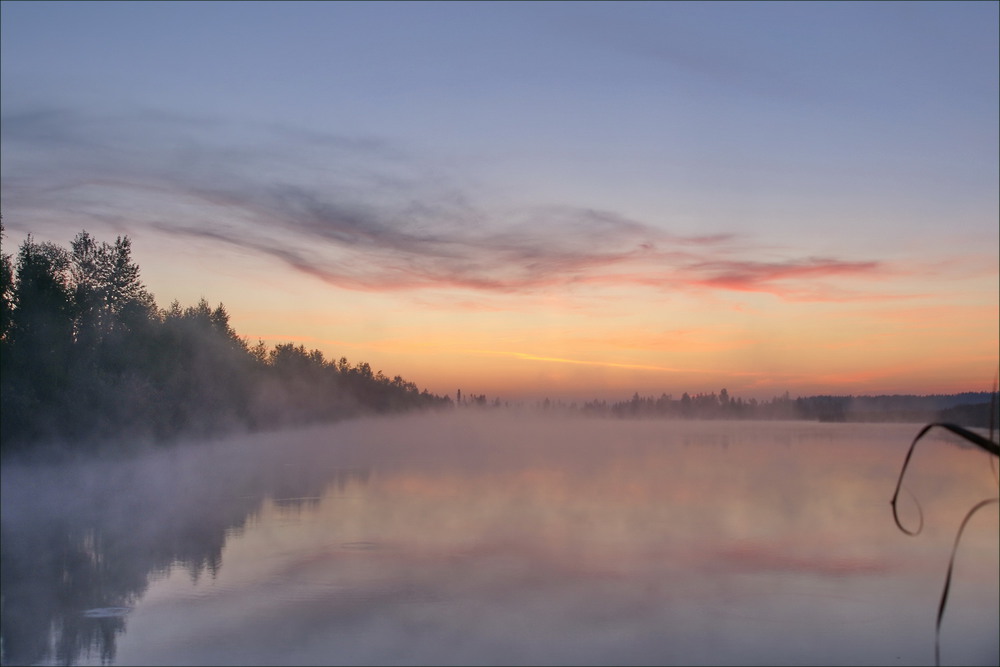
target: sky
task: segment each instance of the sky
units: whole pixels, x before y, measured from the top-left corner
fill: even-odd
[[[631,396],[719,392],[760,400],[783,394],[924,394],[990,390],[1000,362],[1000,2],[580,2],[149,2],[4,2],[0,3],[0,174],[5,253],[12,254],[27,235],[66,246],[81,229],[106,242],[127,234],[144,281],[160,306],[224,303],[235,330],[251,342],[294,343],[404,378],[436,394],[472,393],[505,400],[621,400]]]

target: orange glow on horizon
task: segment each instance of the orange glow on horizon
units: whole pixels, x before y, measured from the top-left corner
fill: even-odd
[[[759,295],[740,301],[709,302],[707,308],[664,309],[663,315],[648,308],[627,308],[624,300],[610,306],[607,319],[549,300],[550,309],[525,314],[500,310],[413,309],[388,296],[372,310],[358,310],[360,323],[344,307],[337,310],[325,325],[323,316],[311,315],[299,321],[297,314],[268,323],[258,318],[244,327],[237,308],[230,308],[235,330],[261,332],[246,336],[252,345],[259,337],[269,345],[290,342],[321,350],[329,361],[345,357],[352,363],[366,362],[390,376],[399,375],[438,395],[453,395],[456,390],[516,401],[544,398],[625,400],[635,392],[646,395],[717,392],[725,387],[735,397],[767,399],[788,391],[792,395],[934,394],[989,390],[998,362],[997,306],[974,302],[931,303],[893,308],[873,308],[867,305],[803,304],[793,308],[776,302],[773,297]],[[684,317],[676,326],[677,311]]]
[[[176,298],[184,307],[204,296],[212,305],[224,303],[233,329],[251,345],[262,339],[268,347],[287,342],[321,351],[328,361],[365,362],[390,377],[398,375],[435,394],[454,396],[456,390],[514,402],[548,398],[564,400],[627,400],[634,393],[650,396],[719,392],[724,387],[734,397],[766,399],[779,395],[935,394],[990,390],[1000,359],[1000,288],[997,270],[986,272],[980,255],[970,256],[971,269],[954,260],[927,262],[934,270],[901,272],[854,262],[828,266],[821,263],[732,262],[724,266],[785,290],[744,291],[716,286],[696,289],[682,279],[675,289],[659,280],[654,271],[616,279],[602,278],[508,292],[449,287],[361,292],[336,288],[257,253],[229,249],[219,252],[217,273],[204,273],[212,254],[200,246],[193,250],[173,235],[160,242],[134,240],[143,278],[162,308]],[[836,278],[835,290],[804,298]]]

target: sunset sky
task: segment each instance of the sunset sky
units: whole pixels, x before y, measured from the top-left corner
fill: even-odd
[[[236,331],[254,342],[294,342],[398,375],[438,394],[473,393],[513,400],[606,398],[719,391],[741,396],[989,391],[1000,358],[1000,12],[1000,2],[725,3],[111,2],[3,2],[0,6],[3,253],[14,253],[27,234],[65,246],[84,228],[103,242],[128,234],[144,281],[161,306],[224,302]]]

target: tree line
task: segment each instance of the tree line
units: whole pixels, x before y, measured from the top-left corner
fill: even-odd
[[[398,376],[390,378],[363,362],[353,365],[344,357],[328,361],[320,351],[285,343],[269,348],[261,341],[252,346],[232,329],[228,312],[221,303],[214,308],[205,300],[185,308],[176,301],[162,310],[142,283],[129,238],[120,236],[113,243],[101,242],[82,230],[66,248],[27,236],[15,256],[0,252],[0,451],[5,454],[51,443],[84,448],[110,443],[161,442],[184,436],[210,436],[238,429],[255,430],[337,419],[364,413],[380,413],[451,404],[451,398],[433,395]]]
[[[788,392],[770,399],[744,399],[731,395],[724,387],[718,394],[714,392],[690,394],[685,392],[678,398],[665,394],[643,397],[636,392],[630,400],[611,402],[596,400],[568,407],[584,414],[599,416],[628,417],[663,417],[709,419],[751,419],[808,420],[830,422],[919,422],[950,421],[977,427],[988,427],[993,412],[992,424],[1000,423],[999,406],[990,392],[969,392],[947,395],[884,395],[868,396],[820,395],[791,398]]]

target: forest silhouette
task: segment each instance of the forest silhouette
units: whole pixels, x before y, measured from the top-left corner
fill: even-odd
[[[78,450],[109,443],[163,442],[182,436],[206,437],[242,429],[257,430],[332,420],[365,413],[380,413],[451,404],[451,398],[433,395],[398,376],[390,378],[363,362],[353,365],[345,358],[327,360],[321,352],[285,342],[270,349],[261,341],[252,346],[232,329],[224,304],[212,308],[204,298],[196,305],[183,308],[177,301],[161,310],[140,279],[140,269],[132,258],[131,239],[119,236],[114,243],[99,242],[83,230],[73,240],[69,249],[27,237],[15,257],[3,253],[0,274],[0,413],[0,441],[4,455],[44,444],[70,444]]]

